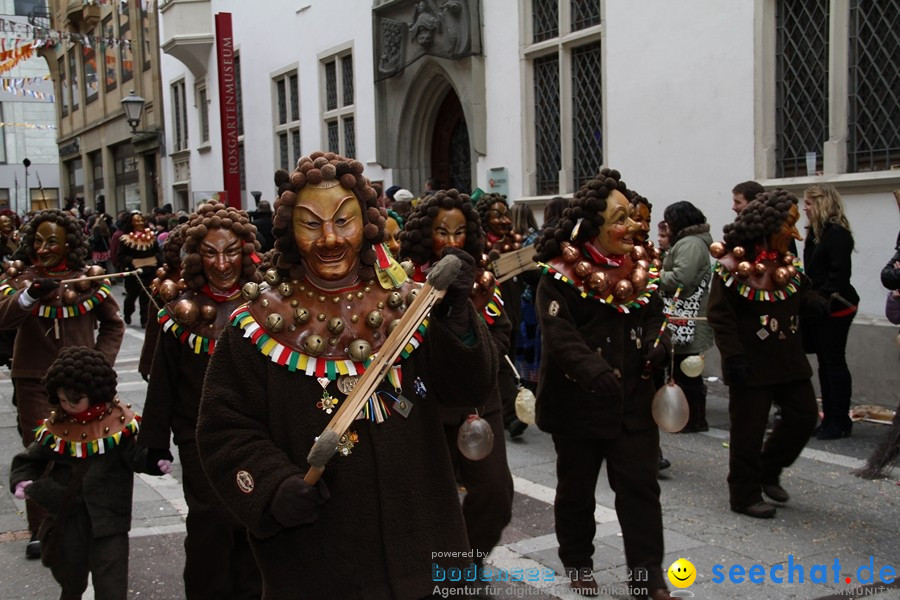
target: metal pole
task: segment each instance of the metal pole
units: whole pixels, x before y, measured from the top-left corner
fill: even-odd
[[[28,184],[29,169],[28,166],[25,166],[25,183],[26,205],[25,203],[26,209],[26,214],[31,208],[31,199]]]

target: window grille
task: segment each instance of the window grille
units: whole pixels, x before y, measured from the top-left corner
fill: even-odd
[[[535,107],[534,111],[535,125],[536,166],[537,194],[559,194],[559,172],[561,167],[560,132],[559,57],[555,54],[534,60],[534,87]]]
[[[559,9],[558,0],[533,0],[533,42],[536,43],[559,36]]]
[[[571,12],[572,28],[573,31],[581,30],[601,23],[600,14],[600,0],[571,0],[570,7]]]
[[[331,152],[339,153],[339,146],[338,121],[331,121],[327,123],[327,140],[328,150]]]
[[[326,104],[327,110],[333,110],[337,108],[337,86],[336,65],[335,61],[331,61],[325,64],[326,88]]]
[[[354,104],[353,64],[352,55],[347,55],[341,58],[341,70],[343,90],[343,106],[348,106]]]
[[[599,42],[573,49],[572,56],[573,147],[575,188],[578,189],[595,175],[603,164],[601,50]]]
[[[356,154],[355,149],[355,121],[353,117],[346,117],[343,119],[344,131],[344,156],[347,158],[355,158]]]

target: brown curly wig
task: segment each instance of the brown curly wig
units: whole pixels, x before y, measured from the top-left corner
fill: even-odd
[[[365,226],[363,244],[359,254],[360,265],[359,275],[362,280],[369,280],[375,277],[374,267],[376,256],[373,246],[384,242],[385,210],[378,207],[376,191],[363,175],[364,166],[361,162],[345,158],[334,153],[318,151],[299,159],[297,167],[291,174],[284,170],[275,171],[275,181],[279,195],[275,202],[275,214],[273,220],[273,233],[276,237],[275,246],[276,252],[275,265],[282,275],[297,279],[305,277],[305,270],[293,235],[292,214],[300,192],[307,185],[317,185],[324,181],[338,180],[341,186],[353,192],[360,204]]]
[[[652,213],[652,205],[646,197],[644,197],[637,192],[632,189],[629,199],[630,204],[636,208],[640,203],[647,207],[648,211]]]
[[[168,274],[176,274],[180,272],[182,258],[181,254],[183,245],[185,240],[185,233],[189,223],[182,223],[174,228],[164,242],[162,251],[163,255],[164,267]]]
[[[445,191],[441,190],[424,198],[409,217],[400,236],[400,256],[404,259],[408,258],[418,265],[429,263],[433,259],[432,246],[433,223],[440,209],[460,209],[466,220],[466,239],[463,249],[477,260],[481,257],[484,247],[484,234],[481,223],[481,217],[471,202],[469,196],[454,189]]]
[[[91,348],[80,346],[69,346],[61,349],[56,359],[50,366],[42,379],[42,383],[47,390],[50,404],[58,405],[60,401],[58,394],[58,389],[72,389],[77,396],[86,395],[91,405],[110,402],[116,397],[117,374],[102,352]]]
[[[612,191],[617,190],[624,195],[626,199],[631,197],[632,193],[621,179],[620,171],[603,167],[595,178],[589,181],[577,191],[556,227],[545,229],[537,243],[537,260],[545,262],[560,254],[562,250],[561,243],[568,240],[577,243],[595,239],[604,223],[603,213],[607,207],[607,198]],[[571,240],[572,232],[579,219],[583,219],[575,239]]]
[[[228,229],[235,233],[242,242],[242,271],[239,282],[259,281],[253,255],[260,250],[260,245],[256,238],[256,227],[252,225],[247,212],[216,202],[209,202],[199,207],[196,213],[191,215],[184,232],[183,255],[181,275],[188,287],[195,292],[200,291],[207,282],[198,248],[210,229]]]
[[[724,240],[727,247],[730,251],[737,246],[743,247],[746,252],[746,260],[753,260],[757,253],[757,246],[764,246],[766,238],[778,231],[788,217],[792,205],[798,205],[798,198],[788,191],[781,188],[761,193],[739,214],[734,222],[724,226]]]
[[[55,209],[49,209],[40,212],[23,227],[22,247],[30,263],[34,265],[37,261],[37,256],[34,247],[35,235],[38,228],[44,222],[53,222],[63,227],[66,231],[66,244],[68,251],[66,257],[66,265],[71,270],[81,270],[85,265],[85,260],[89,253],[89,249],[81,223],[77,218],[66,212]]]

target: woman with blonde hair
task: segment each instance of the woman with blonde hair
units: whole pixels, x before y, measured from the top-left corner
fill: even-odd
[[[852,425],[849,415],[850,402],[852,395],[852,378],[846,360],[846,347],[850,326],[857,311],[859,296],[850,282],[854,241],[840,194],[831,185],[817,184],[806,189],[804,193],[804,211],[809,221],[808,232],[803,254],[806,273],[812,281],[813,288],[830,301],[830,309],[826,315],[802,319],[801,327],[806,353],[816,353],[822,400],[823,419],[816,432],[818,439],[837,439],[850,436]]]

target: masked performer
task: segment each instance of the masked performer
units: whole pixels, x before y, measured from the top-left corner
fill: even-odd
[[[126,324],[130,324],[136,301],[139,305],[139,317],[142,328],[146,326],[150,301],[148,290],[155,276],[156,270],[161,263],[160,249],[155,233],[146,227],[144,216],[135,210],[124,223],[124,234],[119,238],[116,261],[122,270],[132,270],[141,268],[142,274],[125,278],[124,320]]]
[[[647,363],[662,367],[668,354],[668,340],[660,333],[664,308],[656,290],[657,272],[635,248],[634,235],[638,225],[630,218],[629,192],[618,171],[605,168],[576,193],[559,226],[544,232],[538,246],[538,257],[544,272],[537,289],[537,307],[542,331],[543,357],[537,399],[537,425],[552,435],[557,455],[557,485],[554,509],[560,557],[576,591],[595,595],[599,589],[592,576],[595,496],[596,483],[603,460],[607,461],[608,477],[624,539],[625,554],[635,595],[658,599],[669,598],[661,565],[663,557],[663,531],[657,479],[659,434],[650,409],[655,387],[652,380],[641,377]]]
[[[502,254],[521,249],[523,238],[519,233],[513,231],[510,211],[506,196],[498,194],[484,194],[478,200],[476,208],[481,218],[481,225],[486,234],[485,251],[492,260]],[[500,286],[504,302],[504,308],[511,325],[508,348],[515,349],[521,320],[521,301],[523,285],[517,276],[503,282]],[[518,419],[515,412],[515,387],[511,390],[504,388],[501,392],[504,425],[514,439],[523,433],[527,425]],[[501,370],[503,370],[506,362],[504,358],[501,362]]]
[[[816,423],[817,409],[809,364],[804,353],[799,332],[799,314],[823,314],[828,304],[811,288],[809,279],[796,268],[796,259],[788,250],[791,238],[801,239],[795,225],[799,217],[796,197],[783,189],[759,194],[724,230],[725,242],[712,243],[709,251],[718,261],[714,266],[707,313],[723,363],[724,380],[729,387],[729,411],[731,423],[730,460],[728,480],[731,510],[757,518],[772,518],[776,512],[775,507],[763,501],[762,494],[778,502],[786,502],[790,496],[779,483],[782,470],[793,463],[807,442]],[[780,407],[781,415],[767,440],[762,444],[772,403]]]
[[[473,412],[444,408],[442,412],[448,448],[459,480],[467,489],[463,507],[470,544],[484,556],[497,544],[504,528],[510,521],[513,496],[512,479],[507,462],[498,382],[497,387],[485,398],[479,412],[490,425],[494,435],[494,445],[489,455],[478,461],[469,460],[460,453],[457,444],[459,429]],[[411,258],[415,266],[414,280],[423,282],[428,267],[438,261],[447,247],[462,249],[479,262],[483,258],[484,237],[479,216],[467,196],[453,189],[447,191],[438,191],[422,200],[411,216],[401,237],[401,256]],[[507,354],[510,324],[505,315],[499,289],[492,274],[479,266],[470,299],[488,326],[499,354]],[[510,380],[505,384],[515,390],[517,385],[506,364],[499,375]]]
[[[37,431],[37,440],[13,459],[9,486],[18,498],[26,497],[47,508],[54,520],[54,538],[44,550],[42,559],[62,588],[61,600],[80,599],[87,586],[89,573],[97,599],[124,600],[128,594],[128,562],[134,471],[159,475],[170,470],[170,461],[148,460],[147,452],[136,447],[134,436],[139,429],[140,417],[116,397],[116,373],[102,352],[79,346],[62,348],[43,379],[53,410]]]
[[[161,296],[162,289],[166,288],[170,296],[174,291],[172,286],[177,285],[181,277],[181,252],[184,241],[184,233],[187,227],[186,222],[174,228],[163,244],[163,264],[158,270],[150,288],[153,305],[162,305],[166,302]],[[153,357],[159,335],[158,317],[148,319],[138,366],[138,370],[145,381],[149,380]]]
[[[228,323],[230,314],[242,301],[240,292],[242,284],[256,280],[256,230],[245,212],[216,203],[206,203],[192,215],[183,233],[183,265],[180,286],[170,279],[159,283],[159,295],[166,304],[158,316],[160,331],[153,360],[139,444],[149,448],[152,457],[169,458],[169,436],[173,433],[182,465],[184,494],[188,507],[185,546],[186,561],[184,571],[185,597],[189,599],[258,598],[261,591],[260,576],[250,550],[246,528],[227,511],[211,488],[203,472],[197,451],[195,432],[204,377],[217,340]],[[228,573],[226,577],[209,577],[214,570]]]
[[[472,559],[459,557],[431,560],[435,548],[465,551],[468,545],[439,410],[441,404],[477,405],[492,393],[497,377],[497,356],[486,327],[468,299],[474,282],[474,261],[465,253],[448,247],[464,264],[443,300],[434,309],[342,439],[337,452],[314,487],[303,482],[309,450],[388,335],[392,323],[398,323],[418,285],[408,281],[383,246],[384,215],[358,161],[320,152],[301,158],[294,173],[276,173],[280,193],[275,216],[277,267],[266,274],[267,287],[245,286],[250,303],[238,308],[220,340],[207,372],[196,435],[201,459],[212,486],[249,530],[254,553],[263,575],[265,600],[296,598],[299,575],[305,598],[391,597],[412,600],[434,593],[434,570],[469,565]]]
[[[14,213],[0,214],[0,259],[4,260],[11,259],[18,249],[19,236],[16,225],[17,217]]]
[[[110,364],[114,363],[124,335],[124,324],[118,314],[119,308],[111,293],[108,279],[59,284],[61,280],[83,278],[87,275],[102,275],[103,269],[97,266],[84,268],[88,247],[79,221],[68,213],[53,209],[38,213],[23,229],[23,249],[29,264],[15,260],[5,273],[9,278],[0,288],[0,329],[17,329],[11,375],[15,384],[19,424],[23,445],[27,447],[34,440],[34,429],[51,413],[47,393],[40,380],[62,348],[75,345],[92,347],[103,352]],[[32,538],[26,551],[28,557],[37,559],[41,548],[35,536],[45,512],[29,501],[26,506]]]
[[[400,234],[403,229],[404,223],[404,219],[392,210],[387,210],[387,214],[385,226],[385,243],[394,258],[398,259],[400,248]]]

